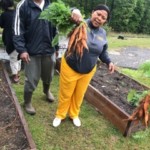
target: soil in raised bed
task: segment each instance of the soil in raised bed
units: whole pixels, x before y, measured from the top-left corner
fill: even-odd
[[[127,96],[130,90],[133,89],[137,91],[142,92],[148,89],[148,88],[142,85],[136,81],[123,74],[122,74],[117,71],[116,71],[112,74],[110,74],[108,69],[106,65],[104,64],[100,64],[99,66],[98,64],[97,70],[93,78],[92,79],[90,84],[98,90],[106,97],[120,108],[130,115],[131,115],[135,108],[135,106],[131,105],[127,100]]]
[[[29,150],[29,144],[25,134],[24,129],[21,123],[20,118],[15,105],[11,91],[6,77],[1,63],[0,64],[0,150]]]

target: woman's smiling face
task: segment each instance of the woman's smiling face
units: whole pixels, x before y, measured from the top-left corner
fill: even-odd
[[[91,21],[94,27],[98,27],[104,25],[102,24],[106,23],[108,15],[107,11],[103,10],[95,10],[97,11],[93,11],[91,15]]]

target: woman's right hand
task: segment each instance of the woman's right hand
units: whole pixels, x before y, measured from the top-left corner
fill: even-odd
[[[110,72],[110,73],[114,73],[115,67],[115,66],[111,61],[109,64],[109,68],[108,68]]]
[[[80,9],[75,9],[72,11],[71,18],[75,23],[79,24],[83,19],[81,14],[79,10]]]
[[[29,54],[26,52],[24,52],[20,54],[20,57],[24,62],[29,63],[30,59]]]

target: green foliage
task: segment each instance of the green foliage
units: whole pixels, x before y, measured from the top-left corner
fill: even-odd
[[[54,2],[50,5],[49,6],[49,7],[42,12],[40,16],[40,19],[44,19],[49,21],[59,29],[59,33],[60,32],[65,34],[67,29],[70,28],[68,29],[72,28],[73,22],[72,24],[70,17],[71,19],[71,11],[68,5],[67,7],[61,0],[56,1],[58,2]]]
[[[109,25],[114,31],[119,32],[126,32],[139,33],[150,34],[150,27],[149,29],[150,23],[150,0],[107,0],[98,0],[100,1],[94,0],[81,0],[77,1],[71,0],[63,0],[63,2],[71,7],[75,7],[79,9],[80,9],[81,12],[84,13],[86,17],[84,18],[88,18],[90,15],[94,7],[98,5],[99,4],[105,4],[109,6],[111,13],[111,17]],[[58,0],[53,0],[50,2],[55,2]]]
[[[129,27],[128,26],[129,21],[130,17],[134,14],[134,11],[133,11],[135,7],[136,0],[129,0],[131,1],[122,0],[124,1],[120,0],[116,0],[115,3],[114,10],[113,8],[112,15],[113,13],[112,18],[110,24],[114,30],[120,32],[120,31],[125,32],[127,32]]]
[[[72,30],[75,25],[74,24],[71,20],[71,10],[68,5],[67,7],[61,0],[56,1],[58,2],[53,2],[49,7],[42,12],[40,16],[40,19],[44,19],[49,21],[55,26],[56,26],[59,32],[59,35],[66,35]],[[59,40],[58,36],[56,36],[53,42],[53,47],[54,45],[54,44],[58,43],[58,38]]]
[[[107,35],[111,32],[112,28],[106,24],[105,23],[104,28],[106,31]]]
[[[139,66],[140,67],[137,69],[142,71],[144,76],[147,77],[149,77],[150,79],[150,61],[147,61],[145,62]]]
[[[143,85],[145,85],[145,86],[150,88],[150,78],[148,78],[144,76],[143,77],[143,72],[138,70],[134,70],[125,68],[122,68],[121,71],[122,73],[126,74],[132,78],[133,78],[137,81]]]
[[[132,70],[126,69],[122,69],[123,72],[137,79],[138,81],[138,82],[142,80],[144,84],[145,83],[149,86],[150,86],[149,81],[147,78],[148,77],[150,77],[150,61],[148,61],[144,63],[139,66],[138,70]],[[150,93],[149,89],[148,91],[137,91],[133,89],[131,90],[130,90],[127,96],[127,99],[132,105],[137,106],[138,106],[138,105],[140,101],[143,98],[149,93]]]
[[[142,19],[141,20],[139,27],[139,32],[142,33],[146,34],[150,34],[150,27],[149,29],[150,25],[150,0],[146,0],[145,3],[144,8],[145,8],[144,10],[144,14]]]
[[[133,15],[131,16],[129,21],[128,28],[129,28],[128,31],[131,32],[138,33],[139,31],[139,25],[144,15],[145,7],[144,6],[145,2],[142,0],[137,0],[136,5],[134,9]]]
[[[132,89],[128,92],[127,99],[129,103],[130,103],[134,106],[138,106],[140,101],[143,99],[141,98],[143,98],[150,92],[148,91],[141,91],[143,92],[139,91],[141,92],[134,90],[136,89]]]

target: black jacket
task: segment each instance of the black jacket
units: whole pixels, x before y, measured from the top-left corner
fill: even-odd
[[[3,42],[6,47],[6,52],[9,54],[14,51],[13,38],[13,34],[12,30],[13,20],[15,12],[15,10],[9,10],[5,11],[1,14],[0,19],[0,27],[3,28],[2,38]]]
[[[14,35],[13,39],[15,47],[18,52],[19,53],[28,52],[30,56],[41,55],[50,55],[54,53],[57,48],[57,45],[56,47],[52,47],[52,43],[51,45],[53,39],[56,34],[56,28],[52,26],[53,25],[49,22],[45,20],[39,19],[40,13],[43,11],[32,1],[34,0],[23,0],[19,2],[16,9],[16,13],[14,21]],[[49,0],[45,0],[44,10],[46,8],[47,8],[50,3]]]

